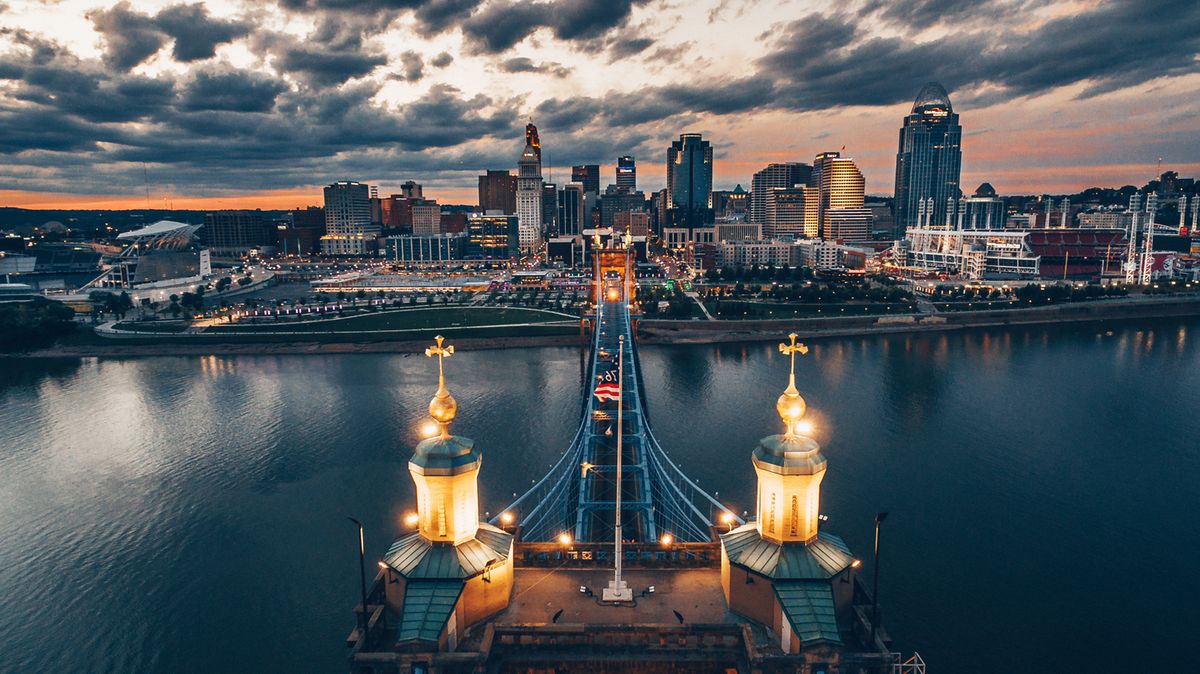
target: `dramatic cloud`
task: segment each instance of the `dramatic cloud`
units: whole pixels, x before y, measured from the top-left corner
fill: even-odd
[[[1107,164],[1113,174],[1162,154],[1184,163],[1200,156],[1200,5],[1163,0],[861,0],[832,7],[814,0],[787,2],[603,0],[283,0],[278,3],[158,0],[0,1],[0,190],[136,193],[144,189],[143,162],[172,190],[218,193],[275,189],[308,190],[332,178],[390,181],[400,175],[426,181],[430,188],[472,192],[477,171],[513,166],[522,144],[521,126],[532,116],[556,164],[608,162],[621,153],[660,158],[668,141],[685,129],[704,132],[718,149],[717,183],[743,182],[766,161],[803,159],[820,149],[850,145],[875,192],[890,191],[898,119],[924,82],[935,80],[947,87],[967,131],[963,167],[993,176],[1080,176],[1079,168]],[[639,177],[648,190],[662,181],[661,160],[645,162]]]
[[[532,0],[494,0],[472,15],[462,25],[464,33],[470,39],[469,46],[476,51],[498,53],[506,50],[542,28],[548,28],[558,40],[573,41],[598,37],[626,23],[635,4],[643,4],[644,0],[558,0],[549,3]]]
[[[156,53],[169,41],[173,41],[172,55],[176,61],[187,62],[213,58],[217,46],[248,34],[252,28],[248,22],[211,19],[203,4],[173,5],[152,16],[135,11],[129,1],[123,1],[106,10],[96,10],[88,15],[105,42],[105,61],[117,69],[128,70],[141,63]]]
[[[526,57],[516,57],[503,61],[499,67],[501,71],[511,73],[542,73],[561,78],[570,75],[570,69],[558,63],[550,62],[536,62]]]

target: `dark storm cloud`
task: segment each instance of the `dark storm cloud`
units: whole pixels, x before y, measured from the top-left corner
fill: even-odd
[[[435,56],[430,60],[430,64],[435,67],[440,68],[446,67],[454,61],[454,57],[450,54],[446,52],[441,52]]]
[[[339,85],[350,80],[368,75],[378,67],[388,64],[388,58],[377,46],[369,47],[364,41],[365,32],[362,24],[349,17],[327,15],[318,21],[313,31],[302,39],[294,35],[264,32],[256,37],[255,44],[257,52],[276,54],[275,65],[280,71],[295,74],[308,84],[318,88]]]
[[[95,10],[87,15],[103,38],[105,50],[105,61],[116,69],[129,70],[159,51],[170,39],[174,44],[172,53],[175,61],[190,62],[213,57],[217,46],[251,33],[249,22],[213,19],[202,4],[168,6],[154,16],[137,12],[128,1],[123,1],[106,10]]]
[[[166,36],[148,15],[142,14],[133,10],[129,2],[123,1],[106,10],[95,10],[87,15],[94,27],[104,38],[104,58],[106,63],[117,70],[129,70],[157,52],[166,42]]]
[[[559,78],[568,76],[572,70],[558,63],[546,61],[542,62],[536,62],[526,57],[514,57],[504,61],[498,66],[502,72],[513,73],[535,73],[548,74]]]
[[[994,88],[993,98],[1035,95],[1086,82],[1085,96],[1148,81],[1157,77],[1200,72],[1200,5],[1192,4],[1185,8],[1167,0],[1135,3],[1115,2],[1048,21],[1032,29],[1007,33],[995,30],[953,31],[939,38],[921,42],[901,37],[882,38],[863,36],[851,17],[811,15],[784,27],[776,50],[759,60],[760,73],[778,79],[779,107],[796,110],[809,110],[848,105],[886,105],[910,100],[924,81],[937,80],[952,92],[970,93],[986,87]],[[1152,21],[1146,17],[1169,15],[1171,21]]]
[[[337,85],[351,79],[370,74],[376,67],[387,64],[387,56],[356,51],[330,51],[322,49],[318,46],[297,46],[285,49],[278,66],[285,71],[301,74],[314,84],[320,86]]]
[[[650,38],[615,39],[609,50],[609,59],[610,63],[625,58],[637,55],[654,45],[655,41]]]
[[[400,58],[402,69],[396,74],[398,78],[408,82],[417,82],[423,77],[424,65],[424,61],[420,54],[414,51],[405,51]]]
[[[81,60],[56,43],[18,31],[7,33],[19,47],[0,56],[0,79],[12,82],[10,92],[13,100],[46,107],[48,111],[78,116],[93,122],[112,122],[133,121],[152,116],[166,109],[174,97],[174,85],[170,80],[150,78],[104,68],[99,62]]]
[[[251,25],[245,21],[229,21],[213,19],[208,14],[202,3],[192,5],[176,5],[168,7],[158,13],[155,18],[157,25],[174,40],[173,57],[179,62],[190,62],[214,57],[216,46],[230,42],[251,32]]]
[[[465,20],[461,26],[469,48],[474,52],[499,53],[507,50],[541,28],[548,28],[557,39],[570,42],[595,38],[627,23],[634,5],[644,4],[645,0],[559,0],[549,3],[532,0],[500,0],[488,4]]]
[[[943,23],[993,22],[1010,19],[1019,14],[1027,14],[1041,5],[1050,4],[1045,0],[869,0],[860,12],[863,17],[874,14],[879,18],[903,26],[921,28]]]
[[[184,110],[210,110],[240,112],[266,112],[273,108],[277,96],[288,88],[284,84],[264,75],[235,70],[198,72],[184,90],[180,106]]]
[[[374,27],[367,32],[378,32],[383,30],[403,12],[411,11],[421,29],[433,33],[445,31],[469,15],[481,4],[482,0],[282,0],[281,5],[291,11],[346,17],[352,15],[368,20]]]

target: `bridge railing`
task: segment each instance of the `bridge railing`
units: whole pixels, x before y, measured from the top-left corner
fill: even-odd
[[[568,448],[546,475],[505,509],[521,524],[523,540],[553,540],[562,532],[575,530],[579,497],[586,478],[581,469],[592,436],[589,428],[595,408],[590,379],[585,385],[580,424]],[[711,525],[728,523],[730,519],[740,524],[744,521],[683,473],[658,442],[645,420],[644,435],[650,498],[653,503],[650,531],[670,534],[678,541],[706,541],[711,539]],[[642,380],[627,307],[622,302],[616,322],[625,338],[632,375],[629,394],[640,417],[646,420],[646,412],[639,388]],[[588,370],[594,377],[598,350],[602,349],[602,327],[604,318],[605,303],[603,298],[597,306],[593,347]],[[499,514],[490,521],[495,525],[501,519]],[[616,341],[615,335],[610,335],[606,341]]]

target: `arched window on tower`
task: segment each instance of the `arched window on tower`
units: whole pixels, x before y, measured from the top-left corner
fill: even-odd
[[[790,535],[795,537],[798,533],[799,515],[798,500],[797,496],[793,495],[791,498],[791,510]]]
[[[768,533],[775,533],[776,513],[776,493],[772,492],[770,499],[770,505],[768,513]]]

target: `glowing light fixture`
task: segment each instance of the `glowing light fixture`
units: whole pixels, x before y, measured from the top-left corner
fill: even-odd
[[[505,512],[500,515],[500,520],[502,524],[507,525],[511,524],[514,520],[514,516],[509,512]]]
[[[417,525],[419,521],[419,517],[417,513],[407,513],[404,519],[405,525],[409,527],[413,527]]]
[[[569,546],[572,542],[572,538],[570,534],[566,532],[564,532],[559,535],[557,540],[561,545],[565,546]]]

